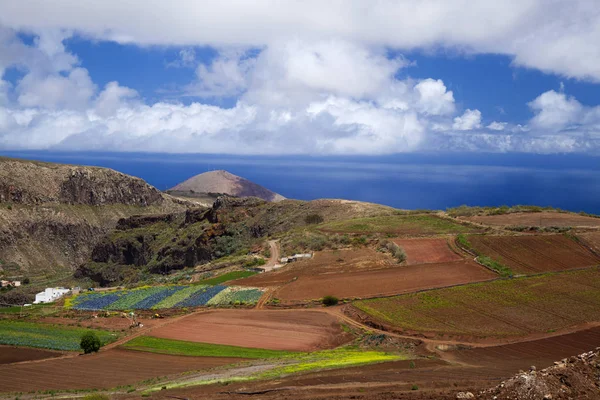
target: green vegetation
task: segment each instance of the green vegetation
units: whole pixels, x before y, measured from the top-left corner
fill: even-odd
[[[472,230],[472,228],[432,215],[427,214],[423,215],[403,215],[399,215],[352,219],[327,223],[319,226],[320,230],[344,233],[404,233],[427,234],[436,234],[468,232]]]
[[[500,276],[505,277],[513,277],[514,275],[513,271],[508,267],[497,261],[489,257],[485,256],[478,256],[477,261],[483,265],[497,272]]]
[[[458,236],[457,234],[456,240],[459,245],[468,250],[473,251],[472,245],[464,234],[459,234]]]
[[[306,216],[305,219],[306,224],[320,224],[324,222],[324,218],[319,214],[310,214]]]
[[[234,272],[229,272],[219,276],[212,278],[201,280],[193,284],[212,285],[218,285],[228,281],[245,278],[257,274],[257,272],[253,271],[232,271]]]
[[[289,356],[293,352],[262,349],[248,348],[233,346],[210,344],[157,338],[144,336],[140,336],[124,344],[123,347],[127,349],[164,354],[193,356],[204,357],[228,357],[237,358],[256,359],[277,358],[285,356]]]
[[[480,337],[512,337],[563,329],[586,322],[600,319],[600,269],[594,268],[587,270],[563,272],[480,283],[384,298],[358,301],[353,303],[356,307],[383,322],[401,329],[450,335],[470,335]]]
[[[107,395],[99,394],[91,394],[89,395],[85,395],[87,396],[83,397],[83,400],[110,400],[110,399]]]
[[[339,300],[337,297],[328,295],[323,297],[322,300],[323,305],[328,306],[334,306],[338,304]]]
[[[17,321],[0,320],[0,344],[34,347],[61,350],[75,351],[79,349],[82,335],[90,330],[77,328],[56,326],[51,325]],[[117,334],[106,331],[98,330],[93,331],[98,337],[103,345],[113,342],[118,338]]]
[[[278,363],[268,370],[234,377],[229,376],[221,378],[191,380],[189,379],[182,382],[166,383],[159,383],[148,389],[145,393],[149,393],[161,390],[164,386],[168,389],[214,384],[227,384],[237,382],[245,382],[263,379],[276,379],[280,377],[297,373],[304,373],[326,369],[345,368],[355,366],[391,361],[408,359],[409,357],[404,354],[393,354],[376,351],[362,351],[356,348],[350,347],[328,350],[310,353],[293,353],[281,358]]]
[[[96,334],[96,333],[92,331],[87,331],[89,332],[84,333],[81,339],[80,343],[80,347],[84,352],[86,354],[99,351],[102,345],[100,338]]]
[[[321,251],[327,249],[338,249],[345,248],[351,245],[359,245],[363,244],[353,240],[349,235],[333,234],[329,234],[321,232],[309,231],[305,231],[304,230],[290,233],[281,238],[280,243],[282,254],[289,255],[311,251]]]

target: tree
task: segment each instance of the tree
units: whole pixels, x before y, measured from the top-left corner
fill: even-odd
[[[305,217],[305,222],[308,224],[319,224],[324,222],[324,218],[319,214],[310,214]]]
[[[84,333],[81,339],[80,346],[83,350],[86,355],[93,352],[98,352],[102,345],[101,341],[95,333],[91,331]]]
[[[337,305],[339,301],[337,297],[331,296],[325,296],[324,298],[323,296],[322,303],[326,306],[332,306]]]

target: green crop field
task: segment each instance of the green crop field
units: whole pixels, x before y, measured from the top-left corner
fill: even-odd
[[[244,278],[257,274],[257,272],[253,271],[232,271],[234,272],[229,272],[219,276],[212,278],[202,280],[197,282],[196,284],[213,285],[218,285],[228,281]]]
[[[86,332],[90,331],[89,329],[64,327],[26,322],[4,320],[0,322],[0,344],[19,346],[24,346],[60,350],[75,351],[80,349],[80,345],[81,336]],[[119,336],[115,333],[99,330],[94,330],[104,345],[115,341]]]
[[[362,233],[366,234],[373,233],[419,234],[433,234],[456,233],[473,232],[473,228],[431,215],[394,215],[388,216],[361,218],[332,222],[318,226],[318,229],[325,231],[344,233]]]
[[[258,359],[275,358],[292,355],[294,352],[252,348],[248,348],[233,346],[183,341],[177,340],[140,336],[122,345],[125,349],[165,354],[204,357],[230,357],[250,359]]]
[[[593,269],[502,280],[461,286],[393,297],[359,301],[353,303],[356,307],[381,321],[403,330],[435,333],[441,335],[463,335],[479,337],[508,337],[523,336],[528,334],[549,332],[592,321],[600,321],[600,269]]]

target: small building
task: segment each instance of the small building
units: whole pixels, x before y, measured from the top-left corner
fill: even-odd
[[[302,254],[295,254],[291,256],[282,258],[281,261],[282,263],[286,263],[298,261],[305,259],[309,259],[313,257],[313,253],[306,253]]]
[[[9,286],[16,287],[21,286],[21,282],[19,281],[13,281],[5,280],[1,280],[0,283],[0,287],[11,287]]]
[[[21,281],[12,281],[11,284],[13,287],[17,287],[21,286]]]
[[[1,280],[0,283],[0,287],[8,287],[10,283],[10,281],[5,280]]]
[[[55,301],[59,299],[69,292],[71,289],[61,288],[46,288],[43,292],[37,293],[35,299],[34,304],[47,303]]]

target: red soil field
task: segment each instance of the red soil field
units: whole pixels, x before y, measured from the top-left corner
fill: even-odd
[[[105,388],[131,384],[154,377],[181,373],[186,371],[203,369],[232,363],[241,360],[228,358],[175,356],[114,349],[96,354],[36,362],[0,365],[0,392],[25,392],[43,390]]]
[[[459,262],[402,266],[372,271],[364,271],[333,274],[317,274],[300,276],[297,280],[287,284],[276,290],[273,296],[284,302],[299,302],[307,300],[319,299],[327,295],[331,295],[341,298],[368,298],[400,294],[421,290],[489,280],[497,278],[497,275],[483,267],[471,261],[461,261]]]
[[[447,239],[441,238],[436,238],[432,239],[394,239],[393,241],[401,247],[405,252],[407,256],[407,265],[430,263],[437,263],[457,261],[461,261],[463,258],[452,250],[448,244]]]
[[[325,312],[309,310],[219,310],[196,314],[164,327],[153,330],[150,336],[172,339],[255,348],[260,348],[276,350],[307,351],[336,347],[350,338],[343,334],[339,323],[336,318]]]
[[[600,218],[588,217],[569,213],[547,212],[541,212],[537,213],[516,213],[500,215],[477,216],[460,218],[466,220],[493,226],[537,226],[548,227],[552,226],[567,227],[600,227]]]
[[[535,273],[566,270],[599,265],[600,259],[584,246],[563,235],[513,236],[484,236],[474,235],[469,237],[469,241],[477,251],[508,266],[516,272],[521,273]]]
[[[6,364],[24,361],[35,360],[58,357],[62,355],[62,353],[53,351],[36,349],[20,347],[4,346],[0,346],[0,364]]]

